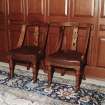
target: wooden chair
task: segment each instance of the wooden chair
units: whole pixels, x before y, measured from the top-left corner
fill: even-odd
[[[70,22],[66,22],[62,23],[51,23],[53,24],[49,27],[56,27],[58,26],[60,30],[60,35],[57,46],[59,48],[57,48],[58,50],[54,53],[48,56],[47,55],[46,62],[46,67],[48,70],[48,85],[50,86],[52,81],[53,75],[54,72],[56,67],[64,68],[62,70],[62,75],[64,75],[64,73],[65,73],[67,69],[71,69],[71,70],[75,71],[76,75],[76,84],[75,88],[77,88],[74,90],[78,91],[80,88],[81,81],[84,75],[84,68],[87,62],[87,56],[89,45],[90,33],[91,29],[91,25],[89,24],[83,24],[81,25],[77,23],[73,22],[72,23]],[[72,34],[71,40],[72,38],[71,43],[71,47],[68,49],[64,48],[66,33],[69,33],[71,37]]]
[[[32,25],[28,24],[29,25],[22,25],[20,37],[18,41],[17,48],[13,49],[9,52],[10,58],[9,64],[10,68],[9,76],[10,80],[14,75],[14,69],[16,64],[18,63],[22,63],[27,65],[27,68],[31,67],[30,66],[32,67],[33,77],[32,76],[33,82],[36,82],[37,80],[38,71],[41,63],[44,59],[45,58],[45,54],[47,41],[48,36],[49,26],[47,23],[37,23],[39,22],[36,23]],[[35,40],[34,45],[24,45],[24,41],[27,33],[28,33],[28,35],[33,33]],[[32,33],[30,33],[29,29],[30,29]]]

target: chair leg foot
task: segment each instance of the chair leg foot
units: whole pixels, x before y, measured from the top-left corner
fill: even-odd
[[[27,64],[27,70],[31,69],[30,68],[30,64]]]
[[[65,74],[65,70],[63,69],[61,73],[61,76],[64,76]]]
[[[33,78],[33,83],[36,83],[37,81],[37,79],[34,80]]]
[[[36,83],[37,81],[37,76],[36,72],[33,72],[33,78],[32,76],[33,83]]]
[[[13,70],[12,72],[11,70],[8,76],[10,80],[11,79],[15,76],[14,75]]]

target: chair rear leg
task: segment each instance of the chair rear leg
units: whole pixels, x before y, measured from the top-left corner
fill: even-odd
[[[9,66],[10,71],[9,74],[9,79],[13,78],[14,76],[15,63],[13,59],[10,59]]]
[[[81,71],[81,79],[86,80],[85,71],[84,66]]]
[[[31,64],[29,62],[27,65],[27,70],[29,70],[31,66]]]
[[[44,71],[45,74],[47,69],[46,66],[46,62],[43,60],[41,63],[43,71]]]
[[[61,74],[61,76],[64,76],[65,75],[65,71],[66,70],[62,69]]]

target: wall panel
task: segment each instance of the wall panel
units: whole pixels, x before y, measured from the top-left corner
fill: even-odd
[[[95,4],[95,0],[85,0],[87,1],[83,0],[79,1],[81,0],[74,0],[74,16],[75,16],[79,17],[77,16],[82,17],[80,16],[87,17],[85,16],[90,17],[94,16],[95,6],[94,8]],[[87,6],[87,4],[88,4],[88,5]]]
[[[103,17],[104,19],[105,15],[105,0],[101,0],[101,15],[100,13],[101,17]]]
[[[97,58],[98,56],[97,60],[98,58],[97,62],[97,66],[105,67],[105,34],[104,37],[100,37],[99,39],[98,46],[98,55]]]
[[[10,22],[14,22],[18,21],[18,23],[24,21],[24,17],[25,19],[24,14],[24,10],[25,12],[24,7],[24,0],[7,0],[8,12],[8,19]]]
[[[45,4],[46,0],[26,0],[26,15],[27,21],[32,22],[39,20],[43,20],[44,19],[45,11]]]
[[[7,56],[2,56],[6,54],[4,53],[8,51],[8,42],[7,29],[6,22],[7,24],[6,10],[6,0],[0,0],[0,60],[4,60],[2,61],[7,60]]]
[[[49,8],[48,12],[49,16],[63,16],[67,15],[67,8],[66,10],[67,7],[67,3],[66,5],[67,0],[60,0],[60,1],[59,3],[59,0],[50,0],[48,1],[49,5],[48,3]],[[60,3],[60,5],[58,4]],[[58,5],[59,5],[59,6],[58,7]]]

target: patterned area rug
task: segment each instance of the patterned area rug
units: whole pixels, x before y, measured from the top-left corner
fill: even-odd
[[[47,79],[47,75],[45,74],[39,74],[37,83],[33,84],[32,81],[32,79],[31,72],[29,71],[15,70],[15,76],[13,79],[9,80],[8,77],[8,68],[6,67],[0,67],[0,105],[105,105],[105,87],[103,86],[98,86],[94,84],[92,84],[82,83],[81,89],[76,94],[74,91],[74,81],[73,81],[69,79],[65,79],[58,77],[54,77],[53,82],[50,88],[48,88]]]

